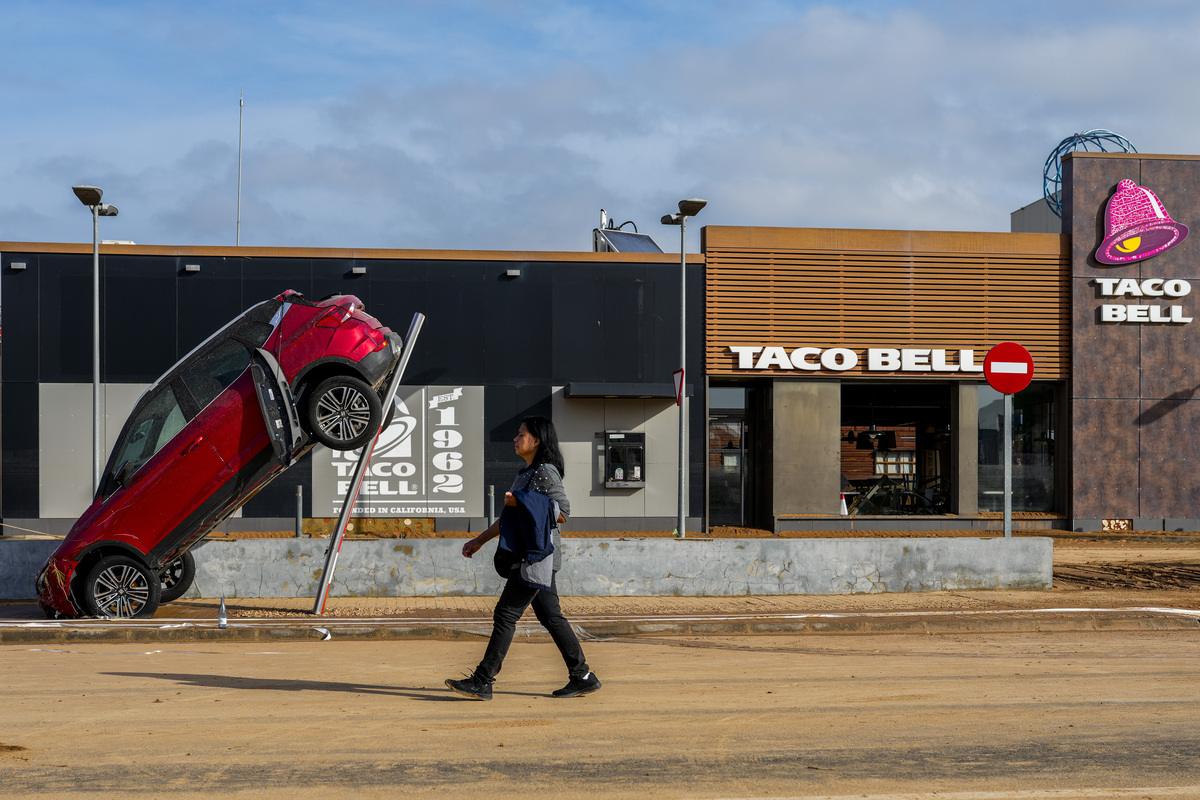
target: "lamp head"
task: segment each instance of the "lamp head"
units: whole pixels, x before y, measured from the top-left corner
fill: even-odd
[[[99,216],[107,216],[114,217],[118,215],[118,210],[116,206],[109,204],[104,204],[102,203],[97,206],[97,212]]]
[[[685,216],[681,214],[669,214],[661,217],[660,223],[664,225],[681,225]]]
[[[700,212],[707,204],[707,200],[696,198],[680,200],[678,204],[679,212],[682,216],[694,216]]]
[[[88,185],[73,186],[73,191],[82,203],[87,206],[93,206],[100,205],[103,194],[103,190],[97,187]]]

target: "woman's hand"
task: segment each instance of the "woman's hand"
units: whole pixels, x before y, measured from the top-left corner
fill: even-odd
[[[483,543],[478,536],[467,541],[462,548],[462,555],[467,558],[472,558],[475,553],[482,547]]]
[[[505,495],[504,502],[506,506],[514,507],[518,505],[518,504],[514,496],[511,492],[506,492]]]

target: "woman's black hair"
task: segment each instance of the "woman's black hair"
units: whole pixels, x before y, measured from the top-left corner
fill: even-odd
[[[522,419],[522,423],[530,434],[540,442],[531,466],[535,467],[543,463],[552,464],[558,471],[560,476],[565,476],[565,466],[556,431],[550,418],[538,416],[530,416]]]

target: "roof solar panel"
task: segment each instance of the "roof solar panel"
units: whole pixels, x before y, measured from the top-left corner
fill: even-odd
[[[660,253],[664,252],[648,234],[634,233],[612,229],[601,229],[600,233],[605,239],[613,251],[623,253]]]

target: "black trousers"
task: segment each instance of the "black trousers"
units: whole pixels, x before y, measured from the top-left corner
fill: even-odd
[[[531,604],[539,622],[549,633],[564,659],[570,677],[581,677],[589,671],[581,646],[570,624],[562,614],[555,583],[552,579],[550,592],[526,586],[513,576],[506,583],[494,611],[494,626],[486,651],[475,673],[479,677],[491,682],[500,671],[514,635],[517,622]]]

